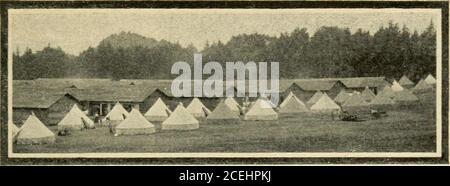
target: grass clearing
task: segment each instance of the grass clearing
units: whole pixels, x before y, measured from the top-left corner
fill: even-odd
[[[56,144],[38,145],[14,145],[14,152],[19,153],[77,153],[100,152],[436,152],[436,127],[433,107],[423,105],[412,108],[388,111],[389,116],[378,120],[370,120],[359,122],[332,121],[330,115],[301,114],[280,116],[279,121],[243,121],[239,124],[229,124],[225,125],[200,123],[200,129],[189,131],[160,131],[160,123],[155,123],[158,133],[146,136],[120,136],[116,137],[110,134],[108,128],[104,127],[91,130],[75,131],[69,136],[57,136]],[[51,127],[51,130],[56,131],[56,127]]]

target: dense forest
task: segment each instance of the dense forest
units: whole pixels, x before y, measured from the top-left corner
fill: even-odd
[[[141,79],[164,79],[176,77],[170,74],[171,65],[178,61],[186,61],[192,63],[194,53],[199,52],[203,54],[203,62],[216,61],[221,63],[241,61],[245,62],[252,61],[280,62],[280,78],[350,77],[363,76],[385,76],[389,78],[398,78],[404,74],[416,81],[430,73],[435,75],[436,55],[436,32],[432,22],[423,32],[411,31],[406,27],[390,22],[387,27],[382,27],[373,34],[360,29],[353,33],[347,28],[323,26],[311,35],[305,28],[298,28],[289,33],[282,33],[276,37],[259,34],[242,34],[234,36],[226,43],[220,41],[208,43],[201,52],[193,46],[183,47],[179,44],[163,40],[159,41],[132,33],[126,32],[111,35],[100,42],[97,47],[90,47],[76,56],[67,54],[59,47],[48,46],[39,51],[26,50],[21,52],[15,51],[13,57],[13,73],[14,79],[34,79],[40,77],[51,77],[109,78],[118,79],[130,78]]]

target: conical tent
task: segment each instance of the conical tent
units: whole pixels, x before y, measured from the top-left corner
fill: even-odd
[[[342,105],[342,107],[364,107],[368,106],[368,104],[364,99],[362,95],[363,94],[355,94],[348,98]]]
[[[389,86],[385,86],[383,90],[377,94],[380,95],[381,95],[385,97],[393,98],[395,95],[395,93]]]
[[[127,118],[120,123],[120,124],[116,126],[115,130],[116,130],[115,134],[118,135],[143,135],[155,133],[155,129],[154,125],[147,120],[139,111],[138,109],[132,109],[132,110]]]
[[[397,102],[412,102],[419,101],[419,99],[418,97],[408,90],[402,90],[404,91],[396,92],[395,98],[394,96],[394,101]]]
[[[205,118],[211,111],[205,106],[203,104],[198,98],[194,98],[191,102],[186,109],[187,109],[187,111],[195,117],[198,118]]]
[[[279,107],[283,107],[287,102],[287,100],[291,99],[294,95],[295,96],[292,92],[289,92],[288,96],[287,96],[279,106]]]
[[[123,106],[118,102],[117,102],[113,108],[111,110],[105,117],[103,120],[106,123],[114,126],[118,124],[122,121],[126,119],[125,118],[129,116],[129,114]]]
[[[431,85],[436,84],[436,80],[430,73],[424,80],[426,83]]]
[[[14,143],[16,140],[17,134],[19,133],[20,129],[13,123],[12,123],[8,126],[12,129],[10,129],[11,131],[11,135]]]
[[[238,113],[232,110],[231,109],[224,101],[220,101],[218,105],[216,107],[207,118],[207,121],[211,121],[215,123],[223,123],[221,122],[230,123],[238,123],[240,119]]]
[[[235,112],[240,113],[239,103],[233,98],[231,97],[227,97],[224,102],[231,110]]]
[[[157,100],[149,109],[145,114],[144,116],[150,121],[163,121],[168,118],[171,112],[169,108],[167,106],[162,100],[163,99],[159,98]]]
[[[395,101],[391,98],[387,96],[381,95],[383,94],[379,94],[368,104],[378,106],[388,105],[392,105],[395,104]]]
[[[110,120],[118,120],[122,121],[123,120],[127,117],[129,116],[129,114],[123,106],[118,102],[117,102],[113,108],[112,107],[111,111],[104,117]]]
[[[165,130],[189,130],[198,129],[199,127],[199,123],[197,119],[187,111],[187,109],[180,103],[173,112],[162,124],[162,129]]]
[[[47,128],[34,114],[31,114],[24,123],[20,129],[20,131],[17,135],[16,139],[18,144],[43,144],[54,143],[56,140],[54,133]]]
[[[362,99],[366,101],[367,102],[373,101],[371,100],[375,98],[375,95],[367,86],[364,91],[361,94]]]
[[[330,111],[339,110],[341,109],[325,92],[320,99],[310,107],[311,112],[312,111],[316,111],[320,112],[325,111]]]
[[[351,95],[351,94],[347,92],[343,89],[343,91],[342,89],[336,97],[335,97],[334,101],[341,104],[345,102]]]
[[[88,129],[93,128],[95,127],[94,122],[81,111],[76,104],[72,107],[72,108],[58,124],[58,130],[81,130],[86,128]]]
[[[404,89],[395,79],[392,84],[391,88],[394,92],[398,92],[404,90]]]
[[[260,98],[255,102],[247,112],[244,117],[244,120],[277,120],[278,118],[278,114],[273,110],[273,106],[274,106],[270,101],[266,100]]]
[[[320,91],[318,91],[307,101],[307,105],[312,105],[318,101],[323,95],[324,94]]]
[[[412,86],[414,85],[414,81],[413,83],[409,78],[407,78],[404,74],[398,82],[400,85],[405,86]]]
[[[431,85],[427,83],[422,79],[416,84],[416,86],[412,89],[415,91],[424,90],[428,90],[433,88],[432,85]]]
[[[290,92],[286,99],[280,104],[279,114],[280,113],[294,113],[305,112],[309,111],[305,104],[300,100],[291,92]]]

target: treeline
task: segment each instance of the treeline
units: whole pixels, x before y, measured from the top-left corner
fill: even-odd
[[[33,79],[41,77],[52,78],[72,77],[81,78],[111,78],[115,79],[136,78],[157,78],[164,79],[171,78],[170,72],[172,64],[178,61],[193,58],[193,54],[198,51],[193,46],[184,48],[179,44],[169,42],[164,40],[158,41],[151,39],[145,38],[136,34],[123,32],[106,37],[96,48],[90,47],[76,56],[67,55],[61,48],[55,48],[48,46],[41,51],[33,52],[27,48],[23,55],[13,55],[13,79]]]
[[[299,28],[289,33],[283,33],[279,36],[273,37],[261,34],[243,34],[232,37],[227,43],[219,42],[207,43],[203,51],[199,51],[203,54],[204,63],[208,61],[216,61],[221,63],[241,61],[245,62],[252,61],[280,62],[280,77],[285,78],[335,77],[384,76],[390,78],[398,78],[404,74],[416,81],[429,73],[435,75],[436,55],[436,32],[432,22],[423,32],[411,31],[406,27],[401,27],[391,22],[387,27],[382,27],[373,34],[360,29],[352,34],[348,28],[330,27],[323,26],[311,35],[303,28]],[[75,57],[67,54],[59,48],[47,47],[40,51],[34,52],[28,49],[21,55],[15,53],[13,58],[14,66],[14,79],[32,79],[40,77],[71,77],[94,78],[112,78],[116,79],[129,78],[174,78],[170,73],[171,65],[178,61],[192,62],[194,53],[198,51],[194,46],[183,47],[177,43],[172,43],[164,40],[158,41],[135,34],[122,32],[106,38],[95,48],[90,47]]]

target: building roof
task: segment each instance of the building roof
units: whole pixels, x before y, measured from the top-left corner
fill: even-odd
[[[98,87],[86,89],[78,89],[70,90],[69,93],[79,100],[82,101],[92,101],[113,102],[141,102],[143,101],[156,90],[153,88],[136,87],[126,86],[101,86],[103,87]]]
[[[316,90],[326,91],[332,89],[335,85],[337,83],[341,81],[337,80],[330,80],[332,81],[324,80],[296,80],[295,83],[304,90],[309,91],[318,91]]]
[[[120,80],[102,79],[81,79],[59,78],[39,78],[35,80],[14,80],[13,85],[17,93],[17,87],[21,88],[20,91],[24,89],[38,89],[42,91],[47,91],[53,93],[68,93],[81,101],[95,101],[114,102],[118,101],[125,102],[141,102],[155,91],[159,91],[169,97],[173,97],[171,90],[172,80],[125,79]],[[326,91],[332,89],[337,83],[341,83],[348,88],[380,87],[382,87],[390,84],[383,77],[359,77],[355,78],[333,78],[299,79],[283,79],[279,80],[278,92],[284,92],[294,85],[306,91],[318,91],[316,90]],[[249,84],[247,80],[245,83],[245,92],[249,93]],[[228,82],[224,81],[223,85],[224,87],[223,91],[226,92],[226,86]],[[232,82],[235,88],[237,85],[238,81]],[[268,88],[270,88],[270,81],[268,81]],[[193,94],[187,97],[195,97]],[[195,88],[191,88],[193,93]]]
[[[70,94],[63,92],[37,91],[39,90],[33,89],[21,89],[17,90],[13,90],[13,108],[34,108],[47,109],[63,97],[66,96],[73,98]]]
[[[35,85],[37,85],[43,87],[67,88],[75,87],[80,89],[84,89],[101,85],[109,84],[113,84],[114,82],[113,80],[109,79],[86,78],[85,79],[71,78],[70,78],[38,78],[34,80]]]
[[[294,83],[304,90],[307,91],[318,91],[316,90],[326,91],[332,89],[336,83],[342,83],[345,87],[350,88],[354,88],[377,87],[383,87],[390,84],[385,80],[385,77],[352,77],[350,78],[324,78],[302,79],[290,79],[280,80],[280,89],[279,87],[280,93],[284,91],[289,87]]]

